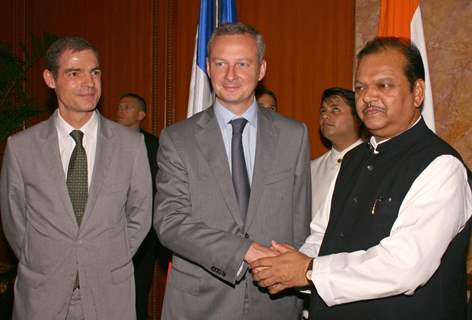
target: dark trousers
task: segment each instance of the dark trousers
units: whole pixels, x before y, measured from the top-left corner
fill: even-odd
[[[157,248],[157,237],[153,229],[151,229],[133,258],[135,283],[136,297],[136,306],[137,320],[146,320],[147,318],[148,303],[149,293],[153,279],[153,273],[158,251]]]
[[[155,232],[153,229],[151,229],[133,258],[135,283],[136,299],[136,308],[137,320],[148,320],[148,306],[149,294],[153,279],[154,270],[156,262],[158,262],[162,270],[166,271],[170,258],[170,254],[168,250],[161,245]]]

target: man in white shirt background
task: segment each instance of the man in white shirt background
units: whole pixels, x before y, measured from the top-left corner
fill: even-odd
[[[312,188],[312,216],[319,210],[324,201],[326,200],[329,188],[336,178],[341,166],[342,160],[345,154],[363,142],[361,138],[362,123],[356,114],[355,105],[355,95],[352,90],[336,87],[325,89],[322,95],[320,110],[320,132],[322,136],[327,142],[331,146],[330,150],[321,156],[311,161],[311,180],[317,182],[317,188]]]
[[[342,163],[342,160],[345,154],[363,142],[361,137],[363,132],[364,126],[357,115],[355,105],[355,93],[351,90],[338,87],[334,87],[324,90],[321,97],[320,116],[320,134],[324,144],[330,147],[330,150],[319,157],[311,161],[311,180],[317,182],[317,187],[312,189],[312,219],[321,208],[325,201],[331,201],[331,197],[328,198],[328,192],[335,181]],[[304,317],[308,319],[308,310],[304,310]],[[305,253],[310,256],[310,251]]]
[[[420,114],[424,96],[424,69],[419,51],[411,42],[396,38],[375,38],[364,47],[358,55],[358,65],[355,80],[357,113],[372,135],[369,143],[354,150],[346,155],[335,185],[331,203],[326,203],[311,224],[311,234],[299,251],[274,242],[273,247],[281,252],[279,256],[259,259],[251,264],[255,280],[273,294],[290,287],[311,286],[310,315],[322,319],[466,319],[466,273],[465,262],[470,228],[468,222],[472,212],[472,195],[467,179],[467,169],[456,151],[427,128]]]

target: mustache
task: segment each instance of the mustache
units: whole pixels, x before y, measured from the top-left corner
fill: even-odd
[[[361,111],[364,115],[368,114],[370,112],[385,112],[385,108],[371,103],[369,103],[364,105]]]

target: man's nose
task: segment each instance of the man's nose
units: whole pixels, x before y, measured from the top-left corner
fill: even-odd
[[[378,93],[377,89],[373,86],[366,86],[362,94],[362,101],[367,104],[368,104],[376,100],[378,95]]]
[[[226,72],[225,77],[225,78],[229,80],[233,80],[236,76],[235,67],[234,65],[229,65]]]
[[[95,79],[93,75],[91,74],[87,74],[89,75],[85,75],[83,80],[83,84],[88,87],[95,87]]]

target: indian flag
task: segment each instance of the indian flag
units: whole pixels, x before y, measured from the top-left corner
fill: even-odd
[[[426,47],[425,43],[420,5],[418,0],[381,0],[380,16],[378,34],[380,36],[392,36],[410,39],[418,48],[421,54],[425,71],[425,94],[424,105],[422,115],[426,123],[431,130],[435,132],[435,126],[433,102]]]

